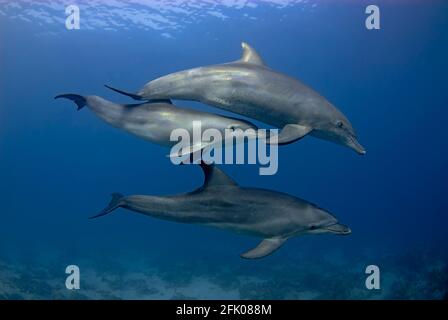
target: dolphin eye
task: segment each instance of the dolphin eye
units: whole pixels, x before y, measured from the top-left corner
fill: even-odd
[[[337,121],[336,124],[336,126],[340,128],[344,127],[344,125],[342,121]]]
[[[311,230],[314,230],[318,228],[316,227],[318,226],[312,225],[308,228]]]

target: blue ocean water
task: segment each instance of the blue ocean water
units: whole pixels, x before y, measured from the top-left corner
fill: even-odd
[[[88,299],[112,298],[161,299],[185,298],[324,299],[445,299],[448,291],[446,165],[448,159],[445,126],[447,115],[448,5],[440,1],[374,1],[381,10],[381,30],[367,30],[364,24],[367,1],[177,1],[72,1],[0,1],[0,299],[53,298]],[[240,57],[242,40],[255,47],[269,67],[302,80],[330,100],[351,120],[368,155],[360,156],[346,148],[310,137],[279,149],[279,172],[273,176],[259,176],[257,165],[225,165],[221,168],[241,185],[271,189],[295,195],[326,207],[353,230],[349,237],[312,236],[292,238],[277,253],[255,262],[241,259],[239,254],[255,246],[259,240],[218,230],[157,220],[121,209],[102,219],[87,220],[109,203],[110,193],[163,195],[190,191],[203,184],[202,172],[195,166],[173,166],[166,156],[168,150],[108,126],[86,108],[77,112],[71,103],[52,100],[55,95],[68,92],[99,95],[116,102],[130,101],[102,87],[105,83],[134,91],[150,80],[166,74],[198,66],[234,61]],[[65,268],[72,263],[81,269],[81,290],[69,291],[65,288]],[[80,30],[65,29],[65,7],[74,3],[80,6]],[[373,263],[381,269],[381,290],[367,290],[365,268]],[[187,101],[175,101],[177,105],[223,114],[222,110]]]

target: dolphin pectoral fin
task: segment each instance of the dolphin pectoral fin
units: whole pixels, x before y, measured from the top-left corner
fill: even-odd
[[[268,144],[277,144],[282,145],[291,143],[296,141],[302,138],[312,131],[312,128],[304,126],[297,124],[289,124],[284,127],[279,134],[269,137],[267,141]]]
[[[168,155],[169,158],[184,157],[188,155],[193,155],[207,147],[215,143],[213,142],[209,143],[202,143],[194,145],[186,146],[188,147],[184,147],[179,151],[181,152],[173,152]]]
[[[287,239],[285,238],[268,238],[261,241],[258,246],[242,254],[241,255],[242,258],[249,259],[255,259],[262,258],[271,254],[275,251],[280,248]]]

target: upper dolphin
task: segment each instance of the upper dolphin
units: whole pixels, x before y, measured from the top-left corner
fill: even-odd
[[[190,109],[182,108],[174,105],[168,100],[149,103],[135,104],[120,104],[109,101],[98,96],[84,96],[76,94],[61,94],[54,98],[65,98],[74,101],[77,105],[79,110],[86,106],[102,119],[113,126],[122,129],[139,137],[157,144],[165,146],[174,146],[178,141],[171,141],[170,136],[173,130],[180,128],[187,130],[193,137],[193,121],[199,121],[203,130],[211,128],[219,130],[224,136],[226,128],[233,131],[235,135],[239,133],[239,128],[243,131],[250,129],[257,130],[257,127],[248,121]],[[205,147],[214,144],[214,142],[204,141],[199,141],[195,144],[190,146],[183,151],[183,155],[199,151]]]
[[[291,77],[268,68],[256,51],[243,41],[242,45],[243,53],[241,59],[228,63],[195,68],[169,74],[148,82],[143,88],[136,93],[130,93],[107,86],[108,88],[137,100],[169,99],[192,100],[204,103],[255,119],[282,129],[278,137],[278,144],[287,144],[295,141],[309,134],[313,136],[347,146],[360,154],[366,154],[365,150],[358,141],[356,133],[348,119],[331,103],[315,91],[301,82]]]
[[[241,187],[234,181],[218,168],[200,163],[206,178],[204,184],[193,192],[169,196],[155,196],[143,195],[123,196],[117,193],[112,194],[112,199],[108,206],[93,218],[105,215],[120,207],[156,218],[179,222],[209,226],[263,238],[257,247],[242,254],[243,258],[252,259],[264,257],[275,251],[289,238],[300,235],[330,233],[328,234],[347,235],[352,232],[349,228],[339,223],[333,215],[325,210],[311,203],[296,197],[282,193],[263,189]]]

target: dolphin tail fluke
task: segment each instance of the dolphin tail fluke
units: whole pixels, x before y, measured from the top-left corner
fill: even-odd
[[[107,85],[103,85],[107,88],[120,94],[130,97],[135,100],[143,100],[142,97],[134,93],[130,93],[113,87]]]
[[[55,95],[54,99],[65,98],[73,101],[77,105],[77,109],[78,111],[83,108],[86,104],[86,98],[83,96],[76,94],[61,94],[56,96]]]
[[[96,215],[89,217],[89,219],[92,219],[100,217],[106,215],[110,213],[122,205],[121,201],[124,197],[122,194],[118,193],[114,193],[110,196],[112,196],[112,198],[110,202],[106,208]]]

